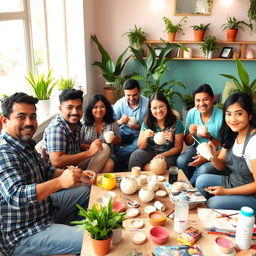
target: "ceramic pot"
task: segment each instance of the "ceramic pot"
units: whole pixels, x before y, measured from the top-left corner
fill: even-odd
[[[105,240],[96,240],[91,237],[91,239],[94,251],[96,255],[101,256],[107,255],[110,251],[110,246],[112,238],[112,237],[109,238]]]
[[[150,169],[154,174],[159,175],[164,174],[167,168],[167,165],[164,158],[153,158],[150,162]]]
[[[154,142],[158,145],[162,145],[166,143],[166,140],[163,133],[161,132],[157,132],[154,136]]]
[[[169,33],[168,36],[168,41],[170,42],[175,41],[176,33]]]
[[[126,176],[127,177],[123,177],[121,181],[120,186],[121,191],[125,194],[132,194],[136,192],[138,188],[138,184],[136,180],[134,178]]]
[[[212,59],[213,57],[213,51],[208,51],[207,53],[207,57],[208,59]]]
[[[102,175],[101,175],[97,177],[97,185],[107,190],[110,190],[116,187],[116,182],[115,175],[110,173]]]
[[[120,228],[116,229],[113,229],[112,232],[113,232],[112,237],[112,244],[114,244],[119,243],[122,239],[122,229]]]
[[[236,38],[238,31],[237,29],[228,29],[227,32],[227,41],[232,42],[233,42],[237,39]]]
[[[148,183],[148,188],[154,191],[157,191],[159,188],[159,182],[155,181],[151,181],[151,179]]]
[[[139,192],[139,197],[141,201],[147,203],[153,200],[155,196],[155,195],[154,191],[149,188],[145,186],[146,187],[142,187]]]
[[[50,111],[50,106],[51,102],[49,98],[48,100],[39,100],[37,104],[38,112],[39,113],[46,116],[49,115]]]
[[[203,41],[204,36],[205,32],[206,31],[198,30],[194,30],[194,35],[195,41]]]

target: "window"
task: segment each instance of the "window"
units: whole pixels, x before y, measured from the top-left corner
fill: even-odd
[[[23,91],[31,94],[32,92],[25,78],[29,71],[42,73],[46,73],[49,69],[53,69],[53,75],[57,80],[61,77],[70,77],[76,79],[76,83],[85,90],[86,79],[85,68],[84,29],[83,0],[18,0],[6,1],[0,0],[0,32],[1,36],[0,45],[0,95],[5,94],[9,95],[17,91]]]

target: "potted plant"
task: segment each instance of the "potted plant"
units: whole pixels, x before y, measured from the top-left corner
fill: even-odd
[[[134,28],[129,30],[129,31],[124,34],[125,35],[128,37],[129,42],[130,46],[138,50],[141,50],[142,48],[142,46],[147,39],[147,38],[149,35],[149,34],[143,31],[141,27],[136,27],[138,26],[134,25]]]
[[[240,27],[243,31],[245,29],[241,26],[243,25],[247,26],[252,32],[253,27],[251,23],[246,23],[245,21],[239,20],[238,20],[234,17],[228,17],[227,19],[227,23],[224,23],[222,26],[223,30],[227,30],[227,41],[235,41],[238,31],[238,30]]]
[[[173,24],[171,20],[166,17],[163,17],[163,20],[165,25],[165,29],[168,34],[168,41],[170,42],[175,41],[176,32],[177,33],[181,33],[183,30],[183,25],[186,24],[187,20],[187,16],[183,16],[185,17],[182,17],[179,23],[175,25]]]
[[[108,53],[104,48],[100,42],[98,40],[96,35],[95,34],[91,36],[91,38],[96,45],[97,45],[98,49],[101,54],[101,61],[95,61],[92,65],[98,66],[101,70],[102,71],[102,75],[104,78],[108,87],[103,89],[110,90],[111,90],[112,94],[113,94],[112,98],[109,98],[105,93],[105,95],[112,104],[118,99],[119,99],[122,93],[122,86],[123,82],[131,76],[131,75],[122,76],[122,72],[127,62],[131,56],[132,55],[129,56],[123,61],[124,56],[128,50],[128,46],[125,50],[118,58],[116,63],[115,64]]]
[[[113,206],[111,199],[106,207],[101,204],[95,204],[90,208],[86,210],[79,205],[76,206],[79,208],[79,215],[85,218],[79,221],[73,221],[70,223],[77,225],[80,229],[84,229],[89,233],[96,256],[97,255],[102,256],[108,254],[110,250],[110,244],[112,237],[112,230],[118,228],[124,228],[122,224],[125,219],[125,212],[113,211]]]
[[[39,113],[40,111],[43,115],[47,115],[49,114],[50,106],[50,98],[53,89],[57,83],[53,77],[52,76],[52,70],[49,70],[46,76],[44,75],[46,74],[33,74],[31,71],[27,77],[25,76],[26,79],[32,87],[34,91],[35,96],[37,97],[39,101],[38,103]]]
[[[57,85],[58,89],[61,91],[68,89],[70,89],[74,88],[74,87],[76,83],[75,84],[75,79],[73,78],[65,78],[61,77],[58,82]]]
[[[171,44],[167,43],[165,47],[160,49],[160,53],[157,57],[153,47],[147,45],[149,52],[147,59],[144,59],[140,51],[136,50],[137,49],[131,48],[131,49],[137,60],[142,67],[142,73],[140,74],[138,73],[131,78],[144,82],[144,86],[142,88],[142,94],[148,97],[155,93],[161,93],[165,95],[172,106],[173,104],[173,97],[175,94],[181,97],[180,93],[174,90],[174,86],[177,86],[185,88],[184,84],[175,80],[163,81],[163,78],[169,70],[167,63],[170,59],[166,57],[172,50],[181,48],[186,51],[186,47],[180,44]]]
[[[216,37],[214,36],[208,36],[210,37],[206,37],[203,42],[200,46],[200,48],[202,51],[205,57],[206,56],[208,58],[212,58],[214,53],[219,49],[219,45]]]
[[[194,33],[195,41],[203,41],[205,32],[206,31],[208,30],[211,23],[209,23],[205,25],[204,24],[196,25],[192,26],[193,30],[194,30]]]
[[[250,82],[249,74],[248,73],[244,67],[242,63],[239,59],[236,59],[237,72],[239,77],[240,81],[235,77],[233,75],[225,74],[220,74],[220,75],[232,80],[233,84],[235,87],[235,89],[230,91],[230,94],[234,92],[235,91],[239,91],[248,94],[253,100],[254,104],[254,108],[256,111],[256,78]]]

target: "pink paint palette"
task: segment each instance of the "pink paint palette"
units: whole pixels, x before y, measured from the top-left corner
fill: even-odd
[[[215,245],[217,250],[223,253],[227,253],[226,254],[231,252],[234,248],[234,244],[233,239],[230,238],[225,236],[218,236],[215,240]]]

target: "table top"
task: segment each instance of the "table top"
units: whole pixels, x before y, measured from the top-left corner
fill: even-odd
[[[118,187],[110,191],[114,191],[117,195],[117,201],[122,201],[127,204],[126,198],[135,199],[140,202],[140,206],[137,208],[140,210],[140,214],[134,218],[144,220],[144,225],[141,231],[145,233],[147,237],[147,239],[145,243],[141,245],[137,245],[133,244],[131,240],[131,235],[135,232],[139,232],[137,231],[131,230],[130,223],[133,218],[125,220],[124,223],[125,230],[123,230],[122,234],[122,238],[121,242],[111,245],[110,253],[107,255],[116,256],[125,256],[134,251],[142,253],[141,256],[152,255],[151,253],[154,252],[154,247],[159,245],[154,244],[151,240],[149,235],[149,231],[152,227],[148,220],[147,215],[143,209],[146,205],[153,205],[154,201],[159,200],[166,206],[166,210],[163,212],[167,215],[174,211],[174,206],[171,202],[168,196],[161,198],[155,198],[152,202],[148,203],[142,203],[139,199],[138,192],[132,195],[126,195],[122,193],[119,187]],[[203,231],[202,236],[198,241],[197,244],[201,247],[202,251],[205,256],[214,256],[218,255],[213,248],[214,240],[217,236],[207,234],[203,229],[197,215],[197,208],[190,210],[189,217],[188,226],[191,226]],[[182,245],[177,240],[178,233],[173,230],[173,219],[167,218],[164,225],[170,232],[168,241],[163,245]],[[90,238],[87,232],[85,230],[81,256],[91,256],[95,255],[91,243]],[[92,185],[89,206],[90,207],[96,202],[99,197],[100,199],[102,195],[106,190],[96,185]],[[184,181],[191,186],[189,182],[182,171],[179,169],[178,181]],[[124,172],[120,173],[115,173],[115,174],[123,177],[125,176],[129,176],[132,174],[129,172]],[[154,175],[150,172],[143,172],[143,174],[150,175]],[[167,173],[163,175],[167,181],[168,180]],[[201,204],[200,207],[204,207],[206,206]]]

